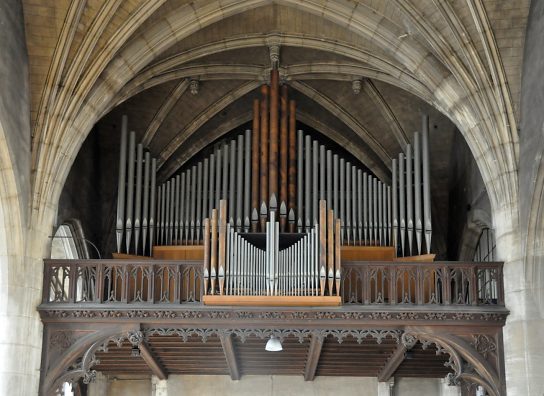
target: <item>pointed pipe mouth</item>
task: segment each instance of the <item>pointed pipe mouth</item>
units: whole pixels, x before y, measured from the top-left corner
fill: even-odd
[[[271,336],[269,340],[267,342],[265,348],[266,351],[276,352],[277,351],[282,351],[283,349],[282,345],[279,339],[274,336]]]

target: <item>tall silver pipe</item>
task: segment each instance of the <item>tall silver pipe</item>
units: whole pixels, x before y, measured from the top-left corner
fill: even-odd
[[[195,232],[195,236],[196,244],[200,244],[200,239],[202,220],[202,193],[203,173],[202,175],[203,168],[203,164],[201,160],[197,166],[197,178],[196,197],[197,195],[196,202],[196,216],[195,225],[196,229]]]
[[[365,171],[363,174],[363,209],[364,231],[364,245],[370,244],[369,238],[369,234],[368,229],[370,224],[369,222],[368,199],[368,182],[369,178]]]
[[[373,207],[373,220],[374,238],[374,242],[378,242],[379,238],[378,237],[378,196],[378,180],[375,178],[373,178],[372,193],[373,193],[372,197]]]
[[[173,177],[170,181],[170,189],[171,187],[169,203],[170,208],[169,227],[169,240],[168,242],[171,246],[173,243],[173,234],[174,230],[175,212],[175,177]]]
[[[414,132],[414,190],[415,220],[415,226],[416,242],[417,254],[420,255],[422,250],[421,251],[422,239],[422,232],[423,224],[422,226],[421,208],[422,204],[421,197],[421,157],[420,136],[418,132]]]
[[[351,198],[352,204],[352,220],[351,224],[352,228],[352,237],[353,245],[357,244],[356,243],[357,237],[357,211],[358,207],[357,196],[357,169],[355,165],[352,166],[352,184],[351,182],[352,190]]]
[[[399,173],[398,177],[399,183],[399,208],[400,234],[401,252],[401,256],[404,257],[405,255],[405,248],[406,226],[405,213],[406,201],[405,194],[406,196],[405,185],[405,174],[404,169],[405,163],[404,154],[400,152],[399,157]]]
[[[141,143],[137,145],[136,166],[136,181],[135,202],[134,225],[134,251],[137,256],[139,249],[140,234],[141,228],[141,216],[142,194],[143,153],[143,147]]]
[[[151,161],[151,172],[150,170],[151,175],[150,196],[150,204],[149,227],[149,252],[151,256],[153,253],[152,249],[154,242],[154,237],[156,224],[155,215],[156,201],[155,203],[156,191],[156,160],[154,157]]]
[[[413,216],[413,197],[412,174],[412,149],[411,145],[407,145],[406,150],[406,182],[407,216],[407,222],[408,244],[408,255],[411,256],[413,251],[412,247],[413,243],[413,231],[414,227]]]
[[[180,184],[180,209],[179,207],[180,215],[180,222],[179,243],[183,245],[184,237],[186,240],[185,223],[186,218],[185,213],[185,209],[186,201],[185,203],[186,189],[185,190],[186,182],[186,174],[184,171],[181,175]],[[210,214],[211,216],[211,211]]]
[[[208,193],[209,179],[209,158],[205,158],[203,164],[203,175],[202,206],[202,225],[205,218],[208,218],[208,213],[212,212],[208,212],[209,192]]]
[[[316,220],[317,220],[318,214],[319,188],[320,190],[319,183],[319,145],[317,140],[314,140],[312,150],[312,212],[311,210],[312,216],[310,222],[309,229]]]
[[[311,190],[312,176],[311,161],[312,157],[311,153],[312,149],[311,137],[307,134],[305,137],[305,167],[304,196],[305,200],[304,205],[304,230],[307,230],[309,228],[311,219],[311,207],[312,195]]]
[[[334,154],[333,157],[333,205],[332,205],[334,213],[335,213],[337,217],[339,213],[338,194],[339,196],[339,158],[337,154]]]
[[[387,240],[388,236],[387,231],[387,207],[388,209],[387,202],[387,187],[385,183],[381,183],[382,193],[382,244],[383,246],[387,246],[388,241]]]
[[[327,210],[332,208],[332,182],[333,184],[332,177],[332,154],[331,150],[327,150],[326,155],[326,173],[327,173],[326,177],[327,181],[326,192]]]
[[[430,171],[429,148],[429,119],[428,115],[422,115],[422,142],[423,188],[424,225],[424,228],[427,254],[431,253],[430,252],[432,232],[431,207],[430,186]]]
[[[211,217],[212,211],[215,207],[215,200],[214,202],[215,196],[215,188],[214,190],[215,184],[215,153],[210,154],[209,171],[210,169],[209,178],[209,194],[208,201],[209,199],[208,208],[208,212]]]
[[[222,188],[221,197],[226,200],[229,199],[228,192],[228,186],[229,180],[228,176],[229,168],[229,146],[226,142],[223,146],[223,165],[222,170],[223,174],[222,183]],[[227,215],[230,217],[230,214]]]
[[[391,246],[395,246],[393,245],[392,236],[392,212],[391,191],[391,187],[387,185],[387,233],[388,245]]]
[[[383,197],[382,192],[383,194],[382,182],[377,180],[376,179],[377,193],[377,199],[378,213],[377,222],[378,234],[378,238],[377,238],[380,246],[383,246]]]
[[[398,251],[398,229],[399,225],[398,216],[398,207],[397,194],[398,184],[397,171],[398,173],[397,164],[397,160],[393,158],[392,163],[392,185],[391,189],[392,195],[392,239],[391,243],[395,250],[395,257]]]
[[[234,269],[233,248],[232,241],[233,235],[230,228],[230,224],[227,224],[226,233],[226,257],[225,261],[226,269],[225,267],[226,281],[226,286],[227,294],[234,295],[234,281],[233,283],[234,274],[233,267]]]
[[[244,210],[243,215],[244,231],[249,232],[250,225],[251,197],[251,156],[251,137],[252,131],[248,129],[245,132],[245,138],[244,171]]]
[[[161,208],[162,204],[162,184],[157,187],[158,192],[157,193],[157,224],[156,241],[156,245],[162,245],[161,241],[162,235],[162,227],[161,220],[162,212]]]
[[[151,158],[149,152],[146,152],[145,155],[144,178],[143,186],[143,201],[142,224],[142,244],[143,250],[142,254],[145,255],[147,246],[147,239],[149,231],[149,204],[150,182]]]
[[[125,227],[126,245],[126,252],[130,253],[131,238],[133,229],[133,203],[134,187],[135,145],[135,132],[131,130],[129,137],[128,164],[127,190],[126,213],[126,223]]]
[[[160,243],[161,245],[165,245],[166,235],[166,226],[167,222],[166,211],[166,203],[168,195],[167,194],[166,183],[162,184],[161,206],[161,232]]]
[[[179,232],[180,210],[180,186],[181,176],[178,174],[175,178],[175,190],[174,213],[174,229],[173,244],[179,244]]]
[[[237,193],[236,206],[236,215],[235,219],[236,223],[237,231],[242,232],[244,198],[243,183],[243,173],[244,145],[244,137],[241,133],[238,137],[237,148],[238,152],[238,156],[236,158],[237,162],[236,183],[237,188],[236,189]]]
[[[169,179],[166,183],[165,206],[166,206],[165,217],[165,244],[168,245],[170,244],[171,234],[172,228],[172,224],[170,220],[171,219],[170,215],[171,199],[171,182]]]
[[[320,145],[319,157],[319,166],[320,184],[319,182],[320,189],[319,200],[321,200],[325,199],[326,195],[326,177],[325,173],[326,160],[325,147],[324,145]],[[318,205],[316,205],[316,210],[318,207]]]
[[[191,192],[191,177],[195,175],[192,174],[191,168],[188,168],[186,172],[185,203],[185,238],[186,244],[190,244],[190,219],[191,213],[190,215]]]
[[[304,213],[303,210],[303,190],[304,168],[303,166],[304,162],[303,160],[304,156],[304,138],[302,130],[298,130],[297,135],[297,200],[297,211],[296,216],[297,218],[298,232],[302,232],[300,228],[302,227]]]
[[[340,164],[339,168],[340,172],[340,184],[339,188],[340,200],[340,215],[339,217],[341,221],[341,229],[340,234],[341,238],[341,242],[343,245],[344,238],[345,216],[345,162],[344,158],[340,158]]]
[[[228,219],[231,224],[235,225],[236,214],[235,212],[236,208],[235,205],[237,201],[235,201],[236,184],[236,141],[234,138],[230,143],[230,153],[229,157],[230,161],[229,188],[229,200]],[[238,197],[241,199],[241,196]]]
[[[350,237],[351,235],[351,205],[352,201],[351,178],[351,164],[348,160],[346,163],[346,202],[345,225],[345,230],[344,234],[347,240],[347,244],[350,245],[351,243]]]
[[[221,199],[222,198],[221,193],[222,173],[221,175],[222,165],[222,159],[221,157],[222,151],[220,147],[218,147],[216,153],[216,167],[215,176],[216,180],[215,189],[215,208],[219,209],[220,198]]]
[[[190,194],[191,192],[190,213],[190,243],[193,244],[195,243],[195,229],[196,211],[195,213],[196,205],[196,190],[197,170],[197,166],[193,164],[191,175],[192,175],[191,182],[191,189]]]
[[[363,173],[361,169],[357,169],[357,204],[358,208],[357,213],[358,217],[357,219],[358,237],[358,241],[359,245],[362,245],[363,229],[363,214],[362,210],[363,204]],[[366,173],[365,176],[366,179]]]
[[[126,172],[127,152],[127,129],[128,119],[126,115],[122,115],[121,139],[120,146],[120,154],[118,188],[117,216],[116,219],[116,231],[117,253],[121,253],[122,240],[124,228],[125,204]]]

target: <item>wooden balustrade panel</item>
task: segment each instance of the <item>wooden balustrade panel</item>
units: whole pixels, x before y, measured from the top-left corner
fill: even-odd
[[[202,263],[198,261],[178,261],[156,260],[139,261],[123,260],[45,260],[43,302],[48,304],[75,303],[112,303],[155,304],[202,303],[203,287]],[[502,279],[502,263],[483,263],[359,262],[342,262],[341,303],[363,305],[378,304],[493,305],[504,305],[504,295]]]

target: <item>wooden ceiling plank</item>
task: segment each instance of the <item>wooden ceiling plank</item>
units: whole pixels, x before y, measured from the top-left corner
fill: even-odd
[[[145,342],[142,342],[139,346],[141,356],[155,376],[162,380],[167,379],[168,375],[156,358]]]
[[[378,375],[378,382],[387,382],[391,377],[404,360],[407,349],[401,342],[395,351],[387,361],[385,365],[382,369]]]
[[[232,380],[240,380],[240,371],[238,365],[236,354],[233,343],[231,334],[221,334],[220,338],[224,353],[227,364],[230,374]]]
[[[304,373],[304,377],[305,381],[313,381],[321,354],[324,338],[313,334],[311,337],[311,339],[307,359],[305,368]]]

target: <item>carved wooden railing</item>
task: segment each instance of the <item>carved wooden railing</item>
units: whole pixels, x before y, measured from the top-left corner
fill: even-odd
[[[342,263],[341,295],[343,304],[372,305],[454,305],[471,306],[494,305],[504,306],[502,263],[471,263],[449,262],[420,263],[414,262],[352,262]],[[105,260],[45,260],[43,304],[64,303],[93,303],[97,304],[122,303],[143,305],[156,304],[170,304],[201,303],[203,292],[202,261]]]
[[[401,262],[390,263],[362,262],[344,262],[342,278],[342,300],[344,304],[387,304],[392,305],[405,304],[466,305],[504,305],[504,297],[502,271],[502,263],[481,263],[435,262],[431,263]]]

